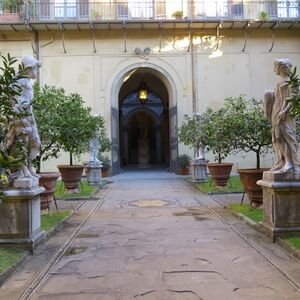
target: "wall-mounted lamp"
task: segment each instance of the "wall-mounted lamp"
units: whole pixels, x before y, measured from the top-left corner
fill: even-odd
[[[148,91],[145,81],[141,81],[138,91],[139,101],[143,104],[145,104],[147,102],[148,98]]]

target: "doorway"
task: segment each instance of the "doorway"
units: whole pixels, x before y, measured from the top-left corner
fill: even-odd
[[[161,79],[144,68],[141,68],[134,71],[128,79],[123,84],[119,93],[119,128],[120,150],[120,164],[122,169],[131,168],[148,168],[161,167],[168,168],[170,161],[170,144],[169,121],[169,98],[167,89]],[[144,94],[141,100],[141,90]]]

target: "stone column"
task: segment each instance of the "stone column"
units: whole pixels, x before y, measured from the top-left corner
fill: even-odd
[[[289,172],[287,173],[279,173],[268,171],[263,173],[263,179],[258,181],[257,184],[261,186],[263,190],[263,200],[264,218],[262,224],[266,232],[273,240],[277,237],[281,237],[299,235],[300,231],[300,173]]]
[[[40,194],[46,189],[38,186],[30,189],[16,189],[0,190],[4,193],[4,197],[0,205],[0,245],[25,248],[25,249],[32,250],[44,241],[45,232],[41,230],[40,205]]]
[[[162,127],[158,126],[155,128],[156,132],[155,130],[156,138],[156,151],[157,163],[160,164],[162,163],[162,157],[161,140],[161,128]]]

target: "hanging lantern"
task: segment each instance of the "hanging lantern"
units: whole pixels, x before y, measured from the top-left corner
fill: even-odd
[[[139,87],[138,96],[139,94],[139,101],[144,104],[145,103],[147,102],[148,92],[146,84],[144,81],[142,81]]]

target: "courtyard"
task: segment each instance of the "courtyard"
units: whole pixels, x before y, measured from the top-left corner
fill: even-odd
[[[140,170],[126,172],[114,177],[112,182],[99,191],[95,199],[83,201],[61,230],[44,245],[35,252],[0,289],[2,299],[159,299],[299,299],[300,275],[299,261],[245,223],[237,219],[223,206],[231,202],[239,202],[242,194],[207,195],[197,190],[186,182],[182,177],[159,170]]]
[[[300,57],[300,0],[143,0],[86,0],[42,1],[2,0],[0,7],[0,300],[72,300],[127,300],[131,299],[184,300],[254,299],[263,300],[300,299],[300,161],[299,157],[300,125]]]

